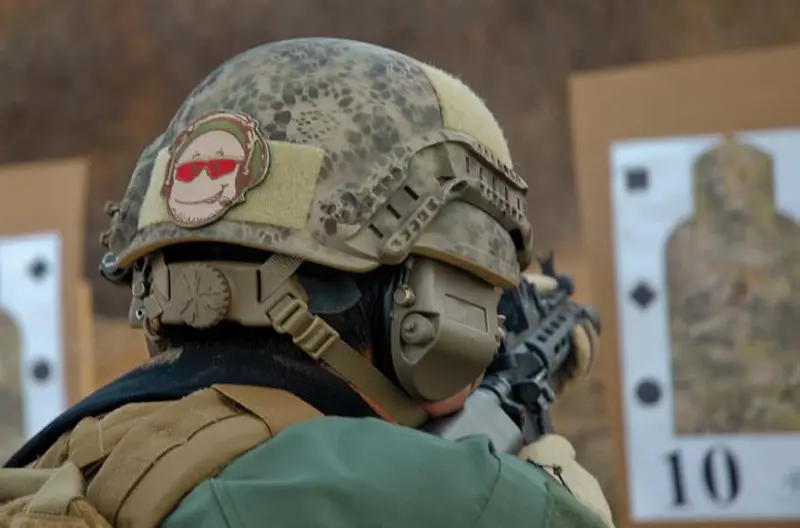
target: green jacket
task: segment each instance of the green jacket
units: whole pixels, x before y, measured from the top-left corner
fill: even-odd
[[[458,442],[450,442],[422,432],[393,425],[374,419],[355,419],[323,417],[296,425],[236,460],[217,477],[204,482],[192,491],[163,523],[163,528],[354,528],[460,528],[507,527],[546,528],[603,528],[602,521],[572,497],[569,491],[542,469],[509,456],[493,453],[486,438],[474,437]]]

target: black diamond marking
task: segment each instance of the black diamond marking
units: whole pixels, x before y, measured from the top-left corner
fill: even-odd
[[[661,399],[662,393],[659,383],[654,380],[644,380],[637,385],[636,394],[641,404],[650,406],[658,403]]]
[[[42,259],[37,259],[29,266],[29,272],[34,279],[38,280],[42,280],[47,274],[49,270],[46,262]]]
[[[48,362],[44,360],[38,360],[34,365],[32,371],[33,376],[36,381],[43,382],[48,380],[50,376],[51,372],[51,368]]]
[[[648,189],[649,185],[649,174],[646,168],[635,168],[627,170],[626,174],[626,181],[628,190],[633,191],[644,191]]]
[[[645,309],[650,305],[655,298],[655,291],[646,284],[642,282],[637,285],[633,290],[630,295],[632,299],[640,308]]]

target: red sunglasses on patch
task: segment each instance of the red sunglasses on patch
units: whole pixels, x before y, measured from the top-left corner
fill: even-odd
[[[201,161],[192,161],[186,162],[177,166],[175,175],[176,179],[182,182],[190,182],[195,179],[205,170],[211,179],[216,179],[231,173],[239,166],[240,160],[228,158],[218,158],[216,159]]]

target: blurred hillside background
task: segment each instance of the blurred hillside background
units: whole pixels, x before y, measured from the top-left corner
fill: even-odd
[[[131,170],[142,148],[163,130],[184,97],[212,69],[231,56],[263,42],[301,36],[333,36],[359,39],[393,48],[456,73],[486,99],[505,128],[519,172],[530,185],[530,212],[540,248],[553,247],[560,252],[560,263],[575,275],[586,299],[585,263],[581,258],[578,210],[573,189],[567,93],[567,77],[574,72],[783,44],[800,40],[800,0],[295,0],[278,2],[269,0],[0,0],[0,164],[87,155],[91,161],[91,188],[86,216],[85,275],[92,281],[97,322],[97,384],[104,383],[141,361],[145,355],[138,340],[132,341],[120,318],[126,314],[129,292],[106,285],[96,271],[102,251],[96,240],[107,225],[103,202],[121,197]],[[592,380],[560,405],[556,424],[574,440],[582,461],[597,475],[613,499],[614,489],[599,381]]]

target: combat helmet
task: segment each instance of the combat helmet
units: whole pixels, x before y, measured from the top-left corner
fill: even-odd
[[[526,183],[514,172],[507,144],[496,120],[478,96],[456,78],[436,68],[389,49],[350,40],[311,38],[275,42],[251,49],[225,62],[194,89],[165,130],[141,155],[122,203],[110,209],[111,227],[101,240],[108,250],[101,267],[107,277],[119,280],[129,273],[133,295],[130,320],[155,336],[163,324],[207,328],[225,319],[291,334],[296,345],[353,385],[402,424],[417,426],[426,418],[414,401],[444,399],[481,375],[496,350],[498,290],[515,286],[531,259],[532,231],[526,217]],[[308,311],[308,296],[294,274],[303,262],[361,274],[382,266],[397,266],[401,271],[388,296],[389,343],[400,389],[342,340],[324,320]],[[263,250],[271,255],[262,265],[225,262],[167,263],[159,253],[166,246],[197,241],[221,242]]]

